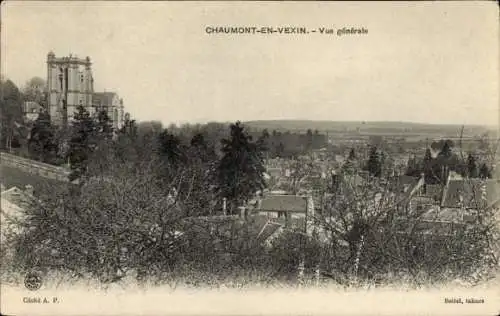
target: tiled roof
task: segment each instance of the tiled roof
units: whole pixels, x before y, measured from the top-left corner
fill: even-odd
[[[414,186],[418,182],[419,178],[410,176],[402,175],[401,176],[397,176],[392,178],[390,181],[390,188],[395,191],[401,192],[405,191],[405,187],[409,188]]]
[[[444,197],[441,207],[458,208],[462,205],[467,208],[482,208],[498,200],[500,196],[500,180],[462,179],[464,180],[450,180],[444,190]]]
[[[307,198],[302,196],[290,195],[271,195],[264,197],[262,201],[261,200],[260,210],[265,211],[277,211],[300,212],[306,212],[307,208]]]
[[[429,197],[433,197],[435,196],[441,198],[443,187],[441,184],[427,184],[426,183],[425,188],[426,191],[424,195]]]

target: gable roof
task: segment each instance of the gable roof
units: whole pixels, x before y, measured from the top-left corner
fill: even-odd
[[[472,208],[476,209],[488,206],[500,198],[500,180],[465,179],[460,180],[450,180],[445,187],[443,198],[441,205],[442,207],[459,208],[463,205],[466,208]]]
[[[307,209],[307,198],[303,196],[291,195],[268,195],[262,199],[259,209],[262,211],[277,211],[294,212],[298,212],[305,213]]]

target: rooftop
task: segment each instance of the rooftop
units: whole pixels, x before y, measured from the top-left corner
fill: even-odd
[[[441,206],[451,208],[459,208],[461,207],[478,209],[488,206],[500,199],[500,180],[464,179],[460,180],[450,180],[444,190],[444,194]]]
[[[302,196],[292,195],[268,195],[262,199],[259,209],[263,211],[279,211],[296,212],[300,212],[304,213],[307,209],[307,198]]]

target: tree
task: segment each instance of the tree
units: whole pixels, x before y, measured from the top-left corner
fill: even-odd
[[[125,117],[124,123],[120,130],[118,131],[119,135],[127,135],[131,137],[137,137],[138,133],[138,127],[136,121],[131,119],[129,114],[127,113]]]
[[[1,109],[0,113],[1,117],[1,146],[6,149],[10,150],[15,142],[15,139],[20,137],[20,129],[22,126],[23,120],[22,97],[20,92],[16,85],[10,80],[0,81],[1,97]]]
[[[312,161],[299,161],[297,160],[292,163],[291,168],[290,184],[291,194],[298,194],[300,190],[303,186],[303,182],[309,177],[313,174],[315,167]]]
[[[449,140],[441,140],[440,143],[442,146],[440,151],[436,159],[435,169],[435,173],[444,185],[450,172],[451,171],[460,171],[460,163],[457,157],[453,152],[452,149],[454,145],[453,141]]]
[[[342,166],[342,172],[352,175],[353,174],[357,171],[356,169],[358,168],[356,154],[354,149],[353,147],[350,151],[346,161],[345,162]]]
[[[58,145],[55,136],[54,131],[50,123],[50,117],[47,112],[42,112],[35,121],[33,126],[31,130],[30,136],[28,142],[28,149],[31,157],[36,160],[49,163],[53,163],[57,155]]]
[[[279,143],[276,147],[275,151],[277,156],[280,157],[284,157],[285,151],[285,147],[283,143],[284,142],[279,142]]]
[[[376,177],[380,177],[381,175],[381,163],[378,151],[377,152],[377,147],[373,146],[370,151],[369,159],[368,160],[367,165],[367,169],[370,175]]]
[[[164,130],[163,127],[162,123],[158,121],[147,121],[145,122],[141,122],[137,125],[138,133],[143,135],[145,134],[158,135]],[[172,132],[176,129],[175,124],[173,128],[174,129],[169,129],[170,132]]]
[[[267,129],[264,129],[262,132],[261,136],[259,137],[258,142],[261,147],[262,150],[264,151],[268,151],[270,148],[269,143],[270,135]]]
[[[223,198],[227,198],[229,205],[229,210],[232,211],[237,207],[247,202],[254,195],[256,191],[261,190],[265,187],[265,181],[263,177],[265,169],[261,150],[256,142],[252,142],[251,138],[244,130],[239,121],[230,125],[230,138],[221,140],[223,157],[220,161],[217,169],[218,177],[218,190]]]
[[[196,133],[193,137],[190,142],[190,153],[193,155],[189,155],[190,157],[197,158],[204,162],[211,162],[217,159],[216,153],[212,145],[205,140],[205,136],[201,133]]]
[[[88,161],[91,155],[97,146],[96,141],[96,125],[89,113],[83,106],[79,106],[76,113],[75,113],[71,128],[71,135],[68,148],[67,157],[69,161],[72,172],[70,176],[70,180],[79,179],[87,173]]]
[[[310,151],[313,147],[313,137],[314,137],[311,129],[308,129],[306,133],[306,140],[305,147],[306,151]]]
[[[473,153],[469,153],[467,160],[467,171],[468,177],[473,178],[477,178],[478,176],[478,169],[476,159],[472,154]]]
[[[448,159],[452,157],[453,153],[452,151],[453,143],[451,140],[445,140],[438,155],[438,157],[442,157],[446,159]]]
[[[213,208],[208,206],[218,202],[214,195],[215,195],[213,183],[215,178],[215,171],[217,160],[217,156],[213,147],[206,142],[203,133],[196,133],[191,140],[189,148],[187,148],[186,156],[187,162],[181,172],[183,176],[180,182],[179,191],[180,198],[183,202],[184,208],[187,216],[204,216],[211,215]]]
[[[482,163],[480,168],[479,171],[479,178],[484,179],[490,179],[492,176],[491,171],[486,164],[487,163]]]
[[[35,102],[44,107],[47,105],[47,88],[46,81],[39,77],[34,77],[29,79],[22,88],[22,93],[25,101],[30,101]]]
[[[408,158],[405,175],[410,176],[414,176],[419,173],[417,162],[415,157],[413,156],[412,156]]]
[[[158,137],[159,141],[159,150],[160,158],[169,166],[174,168],[178,167],[181,163],[185,162],[185,156],[184,149],[179,138],[175,135],[170,133],[166,128]]]
[[[110,119],[106,111],[103,110],[98,113],[96,125],[96,136],[97,134],[100,140],[108,141],[112,139],[113,137],[114,130]]]
[[[352,161],[356,160],[356,154],[354,148],[351,148],[351,149],[348,156],[347,160]]]
[[[428,218],[432,220],[423,225],[422,220],[427,218],[420,211],[408,211],[403,193],[394,193],[375,182],[368,182],[364,185],[354,186],[343,179],[338,186],[342,189],[333,192],[326,200],[323,211],[314,214],[315,225],[310,229],[316,229],[321,240],[320,265],[322,270],[327,271],[337,279],[343,275],[348,279],[372,279],[384,275],[403,275],[417,284],[431,280],[439,281],[452,280],[457,278],[464,279],[478,272],[488,275],[494,270],[498,261],[493,255],[494,251],[488,243],[495,239],[498,229],[493,213],[485,210],[469,223],[460,222],[449,225],[437,222],[435,215]]]
[[[433,165],[433,160],[430,148],[427,148],[423,159],[423,171],[426,184],[427,183],[434,183],[436,182],[436,178],[434,174]]]

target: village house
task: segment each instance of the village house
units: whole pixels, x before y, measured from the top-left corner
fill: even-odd
[[[267,195],[258,200],[252,212],[253,214],[257,214],[264,217],[285,225],[287,227],[297,227],[305,229],[306,218],[314,216],[314,203],[311,196],[287,195]]]
[[[25,101],[23,105],[23,114],[26,121],[29,122],[35,121],[38,117],[40,113],[44,112],[44,108],[38,103],[33,101]]]
[[[493,206],[498,204],[500,199],[500,180],[494,179],[490,179],[486,180],[482,179],[448,179],[445,187],[444,188],[441,203],[441,207],[445,208],[464,209],[469,209],[478,210]]]

